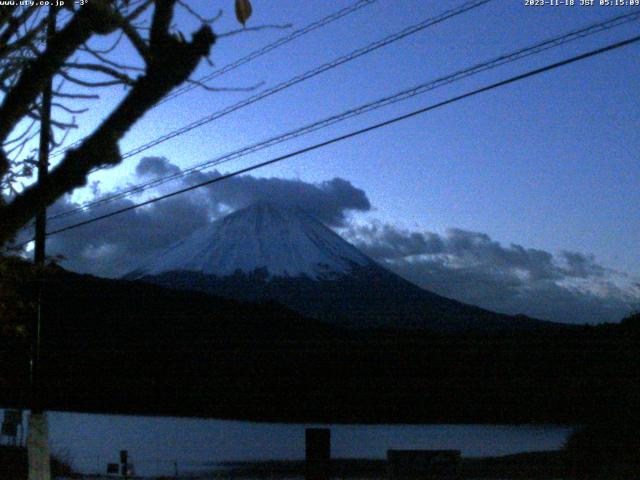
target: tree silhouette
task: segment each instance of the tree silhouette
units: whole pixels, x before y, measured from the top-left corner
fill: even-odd
[[[47,37],[47,14],[44,8],[6,5],[0,6],[0,85],[3,95],[0,105],[0,187],[4,193],[0,197],[0,246],[4,245],[33,218],[41,204],[50,205],[58,198],[86,184],[88,174],[95,168],[116,165],[122,160],[118,144],[126,133],[141,117],[170,91],[187,80],[202,59],[207,58],[217,37],[211,26],[217,18],[208,19],[198,13],[183,0],[91,0],[82,2],[78,8],[56,8],[55,13],[61,27]],[[71,108],[70,104],[97,98],[95,90],[121,84],[126,92],[120,102],[88,136],[67,150],[52,170],[45,185],[15,186],[19,182],[32,175],[34,162],[30,156],[22,154],[38,133],[40,114],[40,100],[44,87],[53,78],[53,107],[56,112],[51,127],[51,146],[59,146],[70,128],[76,128],[75,116],[86,109]],[[173,26],[176,8],[182,8],[201,25],[188,39]],[[127,41],[136,53],[138,64],[124,64],[114,56],[115,45]],[[236,16],[243,26],[251,12],[249,0],[236,0]],[[117,39],[113,46],[104,48],[96,45],[115,35]]]

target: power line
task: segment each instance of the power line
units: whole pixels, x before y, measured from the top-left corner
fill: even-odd
[[[300,83],[385,46],[437,24],[488,3],[493,0],[471,0],[458,7],[446,11],[437,16],[430,18],[353,51],[346,55],[337,58],[332,61],[301,74],[232,105],[204,117],[178,129],[172,131],[151,141],[137,147],[121,155],[122,160],[133,156],[166,141],[179,136],[238,110]],[[105,167],[94,168],[90,173],[94,173]]]
[[[497,88],[541,74],[545,72],[614,50],[640,41],[640,35],[625,40],[536,69],[527,72],[451,98],[391,119],[336,137],[242,169],[187,187],[90,219],[49,232],[46,236],[51,236],[121,214],[169,198],[243,174],[270,165],[334,144],[425,113],[430,111]],[[30,242],[25,242],[17,247],[22,247]]]
[[[472,0],[459,7],[447,11],[435,17],[430,18],[377,41],[355,50],[347,54],[274,86],[237,103],[211,114],[135,148],[123,154],[122,159],[128,158],[173,138],[177,137],[238,110],[293,86],[372,52],[444,21],[481,6],[493,0]]]
[[[610,29],[640,19],[640,12],[635,12],[631,14],[620,15],[609,19],[535,44],[472,66],[449,75],[406,89],[394,94],[312,123],[285,133],[242,148],[188,168],[180,172],[151,180],[128,189],[84,204],[50,217],[51,221],[61,218],[143,192],[168,182],[188,175],[256,152],[263,149],[306,134],[316,131],[345,120],[415,96],[514,61],[534,55],[584,37]]]
[[[269,44],[260,49],[250,53],[250,54],[222,67],[199,79],[198,83],[205,83],[255,59],[281,46],[286,44],[299,37],[317,29],[373,3],[378,0],[360,0],[354,4],[327,16]],[[198,87],[198,84],[185,84],[172,92],[158,103],[161,104]]]
[[[379,0],[358,0],[353,4],[326,16],[286,35],[267,45],[250,53],[249,54],[219,68],[197,80],[197,83],[201,84],[223,75],[272,51],[298,38],[359,10],[364,7],[372,4]],[[199,86],[198,84],[188,84],[176,89],[164,98],[153,107],[154,108],[161,104],[173,99]],[[52,153],[50,157],[56,157],[79,145],[86,138],[81,138],[71,144]]]
[[[151,141],[137,147],[121,155],[122,160],[138,154],[171,139],[182,135],[194,129],[204,125],[291,87],[358,58],[432,26],[488,3],[493,0],[471,0],[456,8],[448,10],[437,16],[432,17],[389,36],[360,48],[313,69],[251,96],[239,102],[201,118],[182,127],[174,130]],[[90,171],[92,173],[105,167],[100,167]]]

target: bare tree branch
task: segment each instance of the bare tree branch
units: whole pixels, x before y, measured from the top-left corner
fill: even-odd
[[[106,64],[118,69],[132,71],[143,72],[145,68],[129,65],[121,64],[114,61],[108,58],[102,54],[96,51],[89,47],[85,46],[86,47],[81,47],[81,50],[86,52],[104,64]]]
[[[93,88],[108,87],[116,85],[121,85],[126,83],[119,79],[106,81],[91,81],[79,79],[71,75],[65,71],[61,70],[58,74],[70,82],[81,86]]]
[[[10,17],[7,21],[7,26],[0,36],[0,54],[5,54],[8,44],[12,36],[16,34],[19,30],[21,26],[25,24],[30,16],[35,12],[35,9],[26,9],[16,17]]]
[[[78,109],[73,109],[57,102],[52,102],[52,107],[58,108],[63,110],[68,113],[73,114],[80,114],[85,113],[90,109],[86,108]]]
[[[128,19],[123,18],[119,19],[121,29],[127,37],[143,59],[147,62],[150,60],[150,55],[149,48],[147,44],[137,31],[131,24]]]
[[[16,142],[22,140],[37,123],[37,120],[33,119],[29,124],[25,130],[20,135],[5,142],[4,142],[2,146],[4,147]]]
[[[4,141],[16,124],[27,112],[30,105],[34,103],[42,89],[45,82],[56,73],[67,58],[94,33],[101,34],[106,34],[117,28],[117,24],[109,21],[111,9],[107,0],[95,0],[84,5],[64,28],[51,37],[46,49],[40,57],[32,61],[22,72],[16,84],[3,99],[0,109],[0,141]],[[9,167],[3,152],[0,157],[0,175],[4,175]]]
[[[209,26],[204,25],[194,33],[191,42],[183,41],[170,34],[169,27],[173,14],[175,0],[156,0],[151,29],[150,56],[145,73],[136,80],[123,100],[99,127],[76,148],[69,150],[58,165],[49,173],[49,180],[44,186],[36,184],[28,187],[6,205],[0,205],[0,245],[6,243],[18,229],[27,224],[42,199],[46,205],[52,204],[57,198],[86,184],[88,175],[93,168],[106,165],[115,165],[121,161],[118,142],[137,121],[166,94],[189,78],[201,59],[207,56],[216,38]],[[76,48],[86,41],[86,36],[75,33]],[[0,135],[7,129],[10,122],[4,121],[0,126]],[[59,59],[56,66],[60,67],[66,58],[59,54],[54,58]],[[0,108],[0,114],[5,107],[6,101]]]
[[[101,97],[97,94],[89,94],[71,93],[56,91],[54,91],[53,94],[56,97],[72,99],[98,99]]]
[[[124,31],[120,30],[113,44],[109,46],[102,50],[96,49],[97,48],[92,48],[93,51],[104,55],[108,54],[112,52],[117,48],[121,41],[124,36]],[[85,42],[78,50],[84,50],[85,48],[89,48]]]
[[[51,125],[57,128],[61,129],[78,128],[78,126],[74,121],[70,123],[68,122],[64,122],[54,119],[50,120]],[[26,116],[33,119],[40,121],[41,119],[39,111],[40,109],[36,108],[29,112]]]
[[[41,16],[27,13],[25,9],[0,5],[0,37],[8,39],[0,45],[0,91],[4,92],[0,104],[0,188],[14,193],[12,198],[0,197],[0,247],[29,222],[41,205],[50,205],[61,196],[85,185],[89,174],[96,168],[115,165],[121,161],[119,142],[134,124],[174,88],[187,81],[201,60],[209,60],[208,55],[217,38],[209,26],[221,16],[208,17],[199,13],[183,0],[91,0],[61,21],[62,27],[45,42],[39,42],[45,33]],[[44,184],[23,185],[34,170],[32,142],[40,116],[41,93],[45,82],[55,78],[57,84],[53,90],[55,115],[51,122],[50,145],[59,146],[77,125],[75,115],[85,112],[87,108],[80,108],[72,102],[96,99],[100,96],[83,90],[89,88],[123,85],[123,98],[113,111],[95,129],[92,134],[72,144],[49,174],[49,180]],[[199,21],[201,25],[189,42],[172,23],[177,5]],[[122,62],[118,57],[121,41],[125,37],[141,58],[133,62]],[[262,83],[246,87],[214,87],[192,81],[207,91],[249,91],[257,89]],[[225,33],[230,36],[241,32],[288,28],[288,25],[266,25]],[[98,36],[107,37],[106,42],[93,41]]]
[[[178,4],[183,8],[190,14],[201,22],[201,23],[210,25],[214,23],[221,18],[223,13],[221,9],[218,11],[217,15],[211,18],[206,18],[201,15],[196,11],[189,6],[185,1],[181,0],[177,0]]]
[[[113,77],[121,83],[128,85],[132,85],[134,83],[134,79],[125,74],[105,65],[92,63],[65,62],[64,67],[68,67],[80,70],[85,70],[92,71],[107,75]],[[70,79],[71,77],[70,75],[64,78]]]

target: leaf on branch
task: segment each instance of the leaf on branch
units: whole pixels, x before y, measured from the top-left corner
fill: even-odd
[[[237,19],[244,27],[246,23],[252,13],[252,8],[250,0],[235,0],[235,11]]]

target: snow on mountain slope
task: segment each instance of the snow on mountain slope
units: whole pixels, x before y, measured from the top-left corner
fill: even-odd
[[[125,277],[183,290],[194,290],[225,298],[254,302],[275,301],[306,317],[349,328],[414,328],[445,332],[534,330],[548,327],[545,322],[499,314],[461,303],[422,289],[380,266],[332,231],[300,209],[283,207],[263,202],[238,211],[210,224],[162,252],[155,252],[138,268]]]
[[[300,209],[278,206],[264,201],[233,213],[197,231],[189,237],[173,245],[160,254],[155,254],[135,271],[136,276],[155,275],[172,271],[188,271],[220,276],[230,275],[237,271],[248,273],[264,268],[272,276],[293,277],[304,275],[313,279],[328,278],[349,272],[353,266],[367,266],[375,263],[328,228]]]

